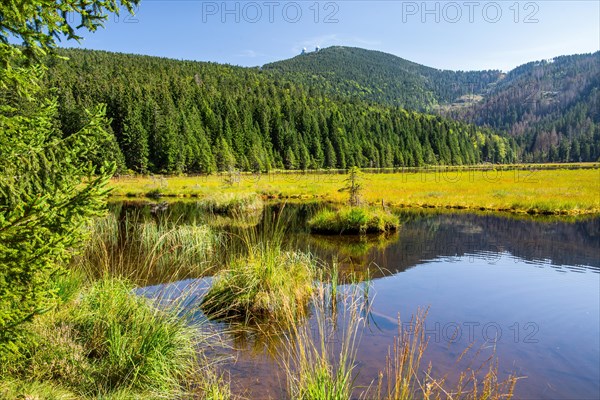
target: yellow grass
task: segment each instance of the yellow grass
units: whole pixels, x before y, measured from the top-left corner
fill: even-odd
[[[531,169],[455,168],[424,169],[392,173],[365,173],[363,199],[369,203],[403,207],[436,207],[489,210],[551,214],[581,214],[600,213],[600,168],[595,164],[586,169],[533,169],[540,166],[525,166]],[[320,199],[340,203],[346,202],[347,194],[337,191],[343,186],[344,174],[325,173],[278,172],[266,174],[242,174],[238,182],[233,185],[226,184],[226,175],[162,177],[119,177],[112,180],[113,196],[143,196],[149,192],[158,190],[162,196],[189,197],[204,197],[222,194],[256,192],[267,198],[279,198]]]

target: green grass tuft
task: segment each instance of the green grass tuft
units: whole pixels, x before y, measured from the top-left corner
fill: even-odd
[[[82,398],[178,398],[191,393],[190,382],[199,382],[195,385],[201,388],[204,375],[199,348],[204,340],[197,326],[190,325],[185,317],[181,316],[178,309],[161,309],[148,299],[134,295],[131,284],[119,279],[101,279],[82,291],[70,301],[47,313],[37,317],[27,326],[30,333],[27,345],[21,351],[20,358],[11,364],[1,366],[0,393],[5,398],[54,398],[59,399]]]
[[[259,213],[263,210],[264,204],[261,197],[254,193],[246,193],[242,194],[228,194],[212,195],[203,199],[198,202],[199,206],[203,208],[207,211],[216,214],[222,214],[232,216],[244,214],[255,214]]]
[[[284,249],[283,242],[285,231],[289,224],[281,220],[282,210],[265,215],[264,223],[261,227],[241,230],[237,238],[241,240],[242,249],[231,253],[244,255],[232,257],[227,266],[216,276],[212,286],[201,303],[202,310],[211,318],[230,318],[234,320],[261,322],[267,320],[275,320],[279,322],[287,323],[286,318],[291,314],[296,317],[303,314],[312,292],[316,269],[316,262],[310,254],[297,251],[288,251]]]
[[[79,342],[86,346],[86,354],[94,366],[91,374],[97,390],[106,392],[123,387],[144,391],[153,391],[165,393],[176,393],[195,359],[195,331],[174,314],[156,308],[145,299],[132,294],[132,287],[122,280],[106,279],[95,283],[88,292],[84,294],[78,307],[74,309],[74,327]]]
[[[335,211],[323,210],[315,215],[308,223],[311,232],[329,234],[354,234],[379,233],[395,231],[399,226],[398,218],[386,210],[374,208],[362,207],[345,207]]]
[[[273,318],[280,321],[284,321],[290,311],[295,316],[303,314],[313,289],[313,283],[315,264],[311,256],[300,252],[285,251],[280,248],[270,248],[264,249],[256,248],[247,256],[239,258],[230,263],[229,267],[217,276],[211,288],[204,298],[201,305],[203,311],[209,316],[216,318],[229,317],[236,320],[248,320],[263,321]]]

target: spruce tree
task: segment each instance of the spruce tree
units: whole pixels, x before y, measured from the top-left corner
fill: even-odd
[[[105,12],[118,12],[120,5],[126,5],[131,11],[132,2],[108,0],[64,0],[59,3],[25,0],[16,5],[14,1],[2,2],[0,6],[0,129],[0,364],[19,349],[23,323],[52,306],[55,294],[49,283],[52,277],[60,273],[68,263],[74,249],[80,246],[85,236],[85,227],[92,217],[103,212],[106,204],[106,185],[115,168],[114,163],[96,167],[91,162],[112,139],[106,132],[105,106],[99,105],[86,112],[86,122],[78,132],[66,134],[59,129],[57,99],[47,96],[41,85],[44,68],[35,61],[55,47],[55,38],[62,34],[69,38],[77,38],[74,28],[66,18],[68,12],[79,14],[82,27],[92,31],[99,27],[107,16]],[[23,40],[23,47],[14,47],[7,42],[9,36]]]

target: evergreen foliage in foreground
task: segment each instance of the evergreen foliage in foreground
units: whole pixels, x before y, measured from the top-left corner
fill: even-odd
[[[97,169],[88,161],[109,137],[104,133],[104,107],[99,106],[86,114],[85,124],[74,134],[65,137],[56,127],[57,105],[55,100],[45,98],[37,83],[42,73],[41,67],[12,67],[9,63],[2,72],[0,116],[0,344],[0,355],[11,346],[21,323],[47,308],[53,295],[47,286],[48,278],[58,273],[68,261],[73,251],[83,241],[82,225],[91,217],[100,213],[105,206],[106,191],[104,187],[114,170],[114,164]],[[16,61],[19,51],[3,46],[2,50]]]
[[[83,225],[104,209],[106,194],[105,186],[114,171],[114,164],[106,164],[96,156],[99,149],[107,147],[111,137],[106,132],[105,106],[93,105],[81,112],[81,122],[76,130],[65,132],[58,127],[58,103],[40,83],[45,69],[35,60],[54,48],[56,37],[77,38],[71,22],[66,19],[68,11],[79,15],[82,27],[94,32],[107,17],[106,12],[118,12],[120,5],[130,9],[133,2],[125,0],[64,0],[58,4],[33,0],[25,0],[16,5],[13,1],[0,3],[0,20],[0,364],[19,354],[23,340],[22,324],[37,315],[51,308],[56,294],[48,282],[57,275],[83,241]],[[8,37],[21,39],[24,46],[19,48],[8,44]]]

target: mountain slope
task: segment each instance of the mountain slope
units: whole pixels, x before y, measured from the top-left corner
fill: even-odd
[[[286,78],[324,91],[331,94],[398,106],[415,110],[429,110],[436,105],[448,103],[474,90],[478,93],[483,92],[502,75],[500,71],[444,71],[418,64],[383,52],[350,47],[336,46],[300,55],[290,59],[264,65],[263,70],[278,74]]]
[[[590,54],[563,56],[550,60],[529,63],[521,66],[508,73],[482,100],[469,107],[450,110],[445,115],[493,127],[507,132],[517,138],[529,155],[524,158],[529,161],[595,161],[600,156],[598,149],[600,142],[600,52]]]
[[[472,91],[483,92],[502,75],[500,71],[474,71],[470,72],[441,70],[428,67],[382,52],[357,48],[335,46],[297,56],[291,59],[264,65],[263,70],[280,74],[293,81],[317,88],[331,94],[399,106],[415,110],[429,110],[435,105],[448,103]]]
[[[525,161],[596,161],[600,155],[600,53],[556,57],[550,61],[531,62],[504,74],[499,71],[443,71],[417,64],[386,53],[349,47],[331,47],[319,51],[300,55],[293,58],[265,65],[263,70],[292,82],[339,97],[400,106],[411,110],[425,110],[504,131],[516,138],[521,147],[521,158]]]

